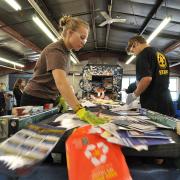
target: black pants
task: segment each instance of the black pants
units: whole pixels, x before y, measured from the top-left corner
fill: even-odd
[[[29,95],[30,94],[26,94],[25,91],[22,95],[21,100],[21,106],[44,106],[44,104],[53,103],[53,105],[55,105],[55,101],[50,99],[45,99]]]

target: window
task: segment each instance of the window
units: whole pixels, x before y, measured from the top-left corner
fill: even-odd
[[[129,77],[123,77],[122,80],[122,90],[126,89],[129,85]]]
[[[136,81],[136,77],[133,77],[133,76],[129,78],[130,84],[135,82]]]
[[[178,78],[176,77],[170,77],[170,81],[169,86],[170,93],[173,101],[176,101],[178,97]]]
[[[121,92],[122,102],[126,102],[127,94],[125,91],[125,89],[127,89],[129,85],[130,84],[136,81],[136,77],[134,76],[124,76],[122,79],[122,91]]]

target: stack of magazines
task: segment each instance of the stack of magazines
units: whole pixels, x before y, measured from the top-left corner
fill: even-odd
[[[10,170],[15,170],[23,168],[28,168],[40,162],[46,158],[66,131],[66,128],[55,128],[50,126],[44,125],[29,125],[28,129],[23,129],[18,132],[0,144],[0,158],[1,166],[5,166],[6,167]]]
[[[160,131],[161,130],[156,129],[152,129],[147,131],[147,127],[145,128],[140,127],[140,131],[138,128],[133,128],[130,124],[130,128],[127,129],[124,124],[120,124],[114,123],[111,122],[106,124],[100,125],[100,129],[101,128],[104,130],[99,134],[109,142],[121,145],[122,146],[129,147],[138,150],[138,151],[143,150],[148,150],[148,146],[154,145],[158,145],[174,143],[173,139]]]

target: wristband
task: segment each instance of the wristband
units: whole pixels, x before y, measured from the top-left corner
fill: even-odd
[[[75,113],[77,113],[80,109],[85,108],[80,104],[78,104],[78,105],[74,110]]]

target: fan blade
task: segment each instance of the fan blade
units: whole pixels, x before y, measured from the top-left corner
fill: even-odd
[[[108,24],[109,21],[105,21],[100,24],[98,25],[101,27],[107,24]]]
[[[126,22],[126,19],[117,18],[113,19],[112,20],[113,24],[115,22],[119,22],[123,23]]]
[[[110,20],[111,19],[109,15],[104,11],[102,11],[100,12],[103,17],[107,20]]]

